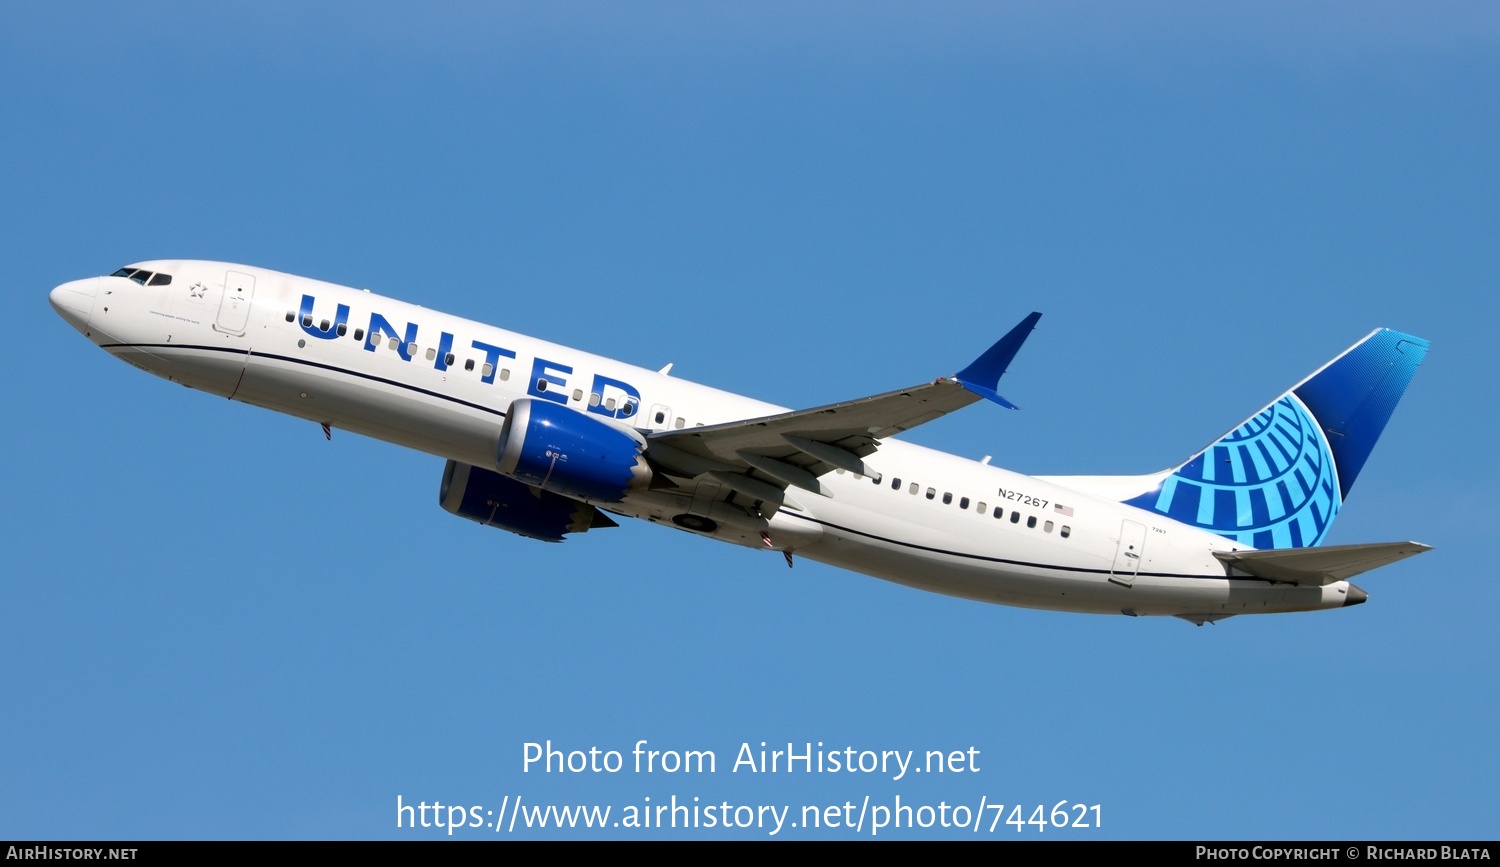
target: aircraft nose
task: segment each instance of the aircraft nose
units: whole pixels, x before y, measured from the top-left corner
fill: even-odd
[[[50,304],[60,317],[77,330],[85,334],[98,292],[98,277],[64,283],[53,289],[49,296]]]

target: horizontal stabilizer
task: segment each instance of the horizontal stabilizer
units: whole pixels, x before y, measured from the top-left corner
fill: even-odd
[[[1230,552],[1215,552],[1216,557],[1235,570],[1275,582],[1321,586],[1348,579],[1363,572],[1430,550],[1431,546],[1415,542],[1392,542],[1309,548]]]

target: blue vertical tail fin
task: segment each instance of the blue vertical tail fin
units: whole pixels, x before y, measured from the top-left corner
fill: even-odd
[[[1321,542],[1430,345],[1426,340],[1388,329],[1377,329],[1284,394],[1280,398],[1166,474],[1155,488],[1124,502],[1262,549],[1309,547]]]

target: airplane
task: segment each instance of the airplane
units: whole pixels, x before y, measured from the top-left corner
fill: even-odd
[[[896,435],[983,399],[1015,409],[996,389],[1041,315],[1033,312],[959,372],[886,393],[795,411],[676,378],[667,367],[649,370],[356,289],[251,266],[199,260],[155,260],[56,286],[49,303],[66,322],[114,357],[187,387],[320,423],[416,449],[446,459],[438,496],[442,509],[480,524],[552,543],[632,517],[750,548],[808,559],[928,591],[1004,605],[1074,612],[1177,617],[1200,626],[1236,615],[1318,610],[1363,604],[1369,596],[1349,578],[1430,549],[1419,542],[1319,546],[1429,346],[1428,340],[1379,328],[1177,466],[1142,476],[1029,476],[905,442]]]

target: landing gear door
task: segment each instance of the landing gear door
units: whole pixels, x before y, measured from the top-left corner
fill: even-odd
[[[1147,531],[1143,524],[1125,519],[1122,523],[1116,556],[1112,567],[1110,581],[1128,587],[1132,586],[1140,566]]]
[[[694,514],[705,516],[709,515],[722,487],[718,482],[710,481],[698,481],[694,489],[693,496],[689,511]]]
[[[217,318],[215,324],[215,329],[228,334],[241,335],[245,333],[252,300],[255,288],[255,279],[253,275],[228,270],[225,276],[224,289]]]

